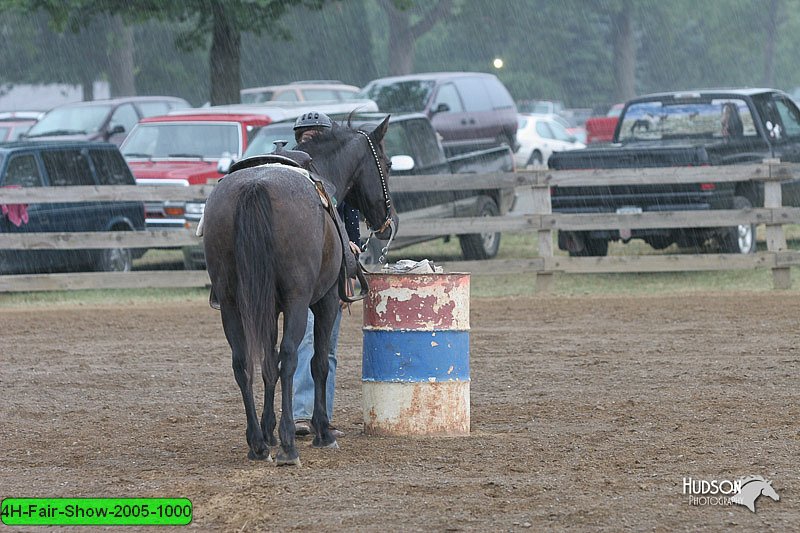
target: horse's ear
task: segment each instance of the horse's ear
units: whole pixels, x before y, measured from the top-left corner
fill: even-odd
[[[387,115],[385,119],[369,134],[371,139],[375,142],[380,142],[384,137],[388,129],[390,115]]]

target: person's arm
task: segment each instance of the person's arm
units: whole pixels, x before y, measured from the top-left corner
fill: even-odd
[[[360,229],[359,224],[360,218],[358,210],[348,205],[346,202],[342,201],[339,205],[338,209],[341,217],[344,222],[346,232],[350,241],[360,245]]]

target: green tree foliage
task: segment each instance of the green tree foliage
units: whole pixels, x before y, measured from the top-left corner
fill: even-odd
[[[360,86],[377,76],[371,39],[371,24],[367,7],[368,0],[350,0],[343,2],[332,2],[321,10],[300,6],[290,9],[276,24],[280,24],[280,31],[259,35],[248,33],[243,35],[242,58],[242,86],[247,87],[282,84],[294,81],[315,79],[338,80]]]
[[[494,72],[505,82],[516,99],[555,99],[573,107],[608,105],[620,99],[619,68],[631,75],[634,93],[718,86],[756,86],[772,80],[775,86],[789,90],[800,85],[797,50],[800,45],[800,0],[721,0],[707,3],[688,0],[508,0],[489,3],[477,0],[454,0],[442,4],[417,0],[391,0],[413,27],[440,4],[450,11],[413,40],[412,68],[413,72],[468,70]],[[2,32],[7,41],[0,59],[0,81],[83,83],[86,78],[101,79],[107,74],[109,36],[98,38],[108,31],[99,15],[114,13],[133,26],[136,89],[141,93],[167,93],[183,96],[195,103],[237,101],[239,84],[246,87],[309,79],[336,79],[357,85],[396,72],[397,56],[392,53],[391,30],[384,0],[184,0],[177,2],[149,0],[0,0]],[[627,66],[618,58],[619,13],[629,14],[633,63]],[[56,22],[61,34],[49,28],[42,9]],[[495,69],[491,62],[496,56],[504,60],[503,68]],[[31,16],[9,17],[11,7]],[[68,30],[85,28],[74,36]]]
[[[178,2],[166,2],[153,0],[1,0],[0,7],[15,8],[36,12],[45,11],[50,15],[56,27],[60,29],[68,28],[78,33],[104,15],[116,15],[131,23],[148,21],[154,19],[185,23],[184,31],[179,35],[179,42],[183,49],[190,50],[204,46],[210,42],[209,54],[210,98],[212,105],[239,102],[241,37],[244,32],[258,33],[280,29],[273,22],[281,17],[290,6],[301,5],[314,8],[320,8],[325,0],[182,0]]]

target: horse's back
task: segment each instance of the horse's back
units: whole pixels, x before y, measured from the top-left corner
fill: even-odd
[[[258,188],[267,194],[276,219],[280,219],[281,224],[302,222],[308,215],[321,207],[319,197],[312,182],[302,174],[292,169],[272,166],[246,168],[232,173],[219,182],[207,200],[204,215],[204,237],[208,231],[218,231],[229,235],[233,230],[236,210],[243,192]],[[297,230],[302,232],[304,224]]]
[[[323,262],[323,250],[330,239],[331,218],[326,212],[315,186],[310,179],[295,170],[271,166],[263,166],[243,169],[230,174],[216,186],[207,200],[204,215],[204,244],[209,273],[224,270],[235,261],[236,234],[245,228],[236,228],[236,216],[245,194],[266,194],[270,211],[268,223],[277,243],[274,252],[280,263],[292,266],[283,270],[280,275],[288,277],[313,276],[308,270],[319,270]],[[335,255],[341,260],[340,245]],[[248,213],[243,213],[244,220],[248,220]],[[292,280],[286,279],[285,284],[291,284]]]

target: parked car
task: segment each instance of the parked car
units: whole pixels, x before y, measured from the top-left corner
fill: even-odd
[[[557,114],[561,114],[565,111],[565,107],[561,101],[541,100],[524,100],[517,102],[518,112],[526,114],[547,114],[552,115]]]
[[[496,147],[447,158],[428,118],[420,113],[391,115],[388,130],[383,140],[386,153],[392,160],[391,181],[412,175],[461,174],[468,179],[468,174],[514,171],[513,156],[507,146]],[[416,243],[441,237],[403,235],[403,221],[418,218],[439,218],[493,216],[503,215],[513,208],[516,197],[513,187],[498,189],[470,190],[452,190],[392,193],[392,199],[401,221],[397,236],[391,245],[394,250]],[[289,147],[294,146],[293,121],[284,121],[265,126],[251,142],[243,157],[257,156],[274,151],[276,140],[289,141]],[[499,248],[501,235],[498,231],[482,234],[466,234],[458,235],[463,255],[467,259],[485,259],[495,257]],[[376,125],[385,118],[385,114],[363,114],[352,117],[331,117],[350,119],[353,127],[364,127],[368,123]],[[204,203],[187,203],[186,218],[190,226],[195,226],[203,212]],[[185,255],[198,267],[205,265],[202,246],[185,248]],[[381,241],[373,239],[362,257],[366,262],[374,262],[380,255]]]
[[[622,111],[611,144],[587,147],[583,150],[553,154],[548,167],[558,170],[663,168],[667,174],[670,167],[716,167],[717,174],[723,175],[731,165],[758,163],[768,158],[776,158],[787,163],[800,163],[800,109],[786,93],[768,88],[744,88],[740,89],[706,89],[650,94],[627,101]],[[558,213],[640,213],[670,211],[742,210],[764,205],[764,184],[750,181],[713,183],[694,183],[636,184],[609,186],[556,186],[551,189],[552,211]],[[558,247],[575,256],[606,256],[610,241],[628,242],[634,238],[640,238],[657,250],[676,244],[682,248],[694,248],[744,254],[753,253],[756,248],[756,224],[741,224],[737,226],[689,228],[684,227],[621,229],[610,228],[587,231],[558,231]],[[781,184],[783,206],[800,207],[800,179],[788,179]]]
[[[356,98],[360,90],[358,86],[348,85],[338,81],[306,81],[304,82],[295,82],[288,84],[248,88],[240,91],[241,103],[246,104],[254,104],[271,102],[296,102],[323,101],[341,101]]]
[[[140,119],[146,117],[165,114],[171,110],[192,107],[187,101],[181,98],[156,96],[132,96],[67,104],[50,109],[27,133],[25,138],[34,139],[52,139],[56,138],[78,140],[97,140],[110,142],[119,145]]]
[[[620,103],[612,106],[605,116],[597,117],[591,117],[585,121],[586,137],[586,144],[601,143],[607,143],[612,141],[618,121],[625,104]]]
[[[448,155],[505,144],[515,150],[517,146],[517,108],[509,92],[498,78],[492,74],[469,72],[440,72],[381,78],[369,82],[359,94],[376,102],[381,112],[394,114],[416,112],[424,114],[430,119],[435,130],[441,135],[443,146]]]
[[[234,113],[207,108],[201,113],[198,109],[183,113],[145,118],[135,126],[120,148],[139,184],[186,185],[203,185],[216,182],[223,174],[218,171],[219,160],[223,158],[240,158],[249,142],[260,128],[272,122],[269,115],[243,112]],[[184,202],[146,202],[147,228],[152,229],[184,229]]]
[[[12,112],[0,112],[0,142],[14,141],[20,139],[37,121],[45,113],[34,111],[16,111]]]
[[[134,185],[135,181],[117,146],[110,143],[79,141],[21,141],[0,144],[0,187],[50,187],[71,186]],[[144,207],[141,202],[114,202],[48,203],[4,206],[0,220],[0,233],[77,232],[110,231],[140,231],[145,229]],[[80,270],[88,268],[104,271],[131,271],[133,259],[141,256],[145,251],[140,249],[112,248],[108,249],[54,250],[0,250],[0,272],[52,272],[62,270]]]
[[[520,147],[515,153],[515,163],[518,168],[542,168],[546,166],[551,154],[555,152],[585,148],[585,144],[578,141],[576,137],[570,134],[567,128],[567,124],[558,116],[547,114],[520,114],[518,118],[519,124],[517,136]]]

